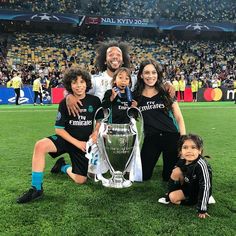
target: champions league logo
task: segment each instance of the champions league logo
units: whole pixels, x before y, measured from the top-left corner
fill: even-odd
[[[47,21],[60,21],[60,20],[57,16],[48,14],[49,13],[40,13],[42,14],[37,14],[33,15],[30,19],[34,20]]]
[[[192,23],[194,24],[187,25],[185,28],[185,29],[189,30],[193,30],[196,31],[194,30],[198,31],[207,30],[211,29],[207,26],[199,23]]]
[[[207,23],[208,24],[202,23],[185,23],[181,22],[178,24],[174,23],[168,22],[163,24],[162,29],[171,30],[184,30],[193,31],[198,33],[204,31],[228,31],[226,26],[225,28],[225,26],[221,24]]]
[[[24,13],[24,12],[20,14],[16,14],[12,16],[12,20],[20,20],[34,22],[42,22],[53,23],[51,22],[58,23],[66,23],[79,24],[82,17],[80,16],[68,14],[58,14],[42,13]]]
[[[29,98],[25,97],[25,94],[23,90],[20,90],[20,93],[19,104],[27,103],[29,100]],[[15,103],[16,99],[16,97],[11,97],[13,98],[9,98],[8,101],[10,103]]]

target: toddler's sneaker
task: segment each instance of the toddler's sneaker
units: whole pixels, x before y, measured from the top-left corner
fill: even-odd
[[[170,203],[171,202],[167,200],[166,197],[161,197],[163,198],[159,198],[158,201],[158,202],[162,204],[166,204],[166,205]]]
[[[216,202],[213,196],[211,195],[208,201],[208,204],[215,204]]]

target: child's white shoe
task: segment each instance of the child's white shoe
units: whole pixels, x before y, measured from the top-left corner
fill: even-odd
[[[208,204],[215,204],[216,202],[213,196],[211,195],[208,201]]]
[[[170,202],[166,200],[166,197],[161,197],[163,198],[159,198],[158,201],[159,203],[164,204],[169,204]]]

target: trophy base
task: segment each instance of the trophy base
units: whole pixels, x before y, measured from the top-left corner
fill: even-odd
[[[122,172],[116,171],[111,178],[106,181],[102,181],[102,185],[106,187],[115,188],[126,188],[131,186],[132,184],[132,183],[130,180],[126,180],[123,176]]]

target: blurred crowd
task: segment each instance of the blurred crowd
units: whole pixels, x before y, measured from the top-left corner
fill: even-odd
[[[171,40],[167,37],[156,39],[141,39],[134,37],[127,37],[125,41],[129,42],[130,50],[130,56],[132,67],[131,69],[133,74],[137,74],[137,68],[142,60],[148,58],[153,58],[162,64],[165,79],[172,82],[175,79],[179,81],[182,77],[186,82],[189,87],[194,79],[201,82],[201,87],[225,87],[232,88],[233,83],[236,79],[236,66],[235,59],[236,51],[235,42],[231,41],[199,41]],[[96,67],[96,62],[94,61],[98,39],[75,35],[57,35],[53,34],[25,33],[12,35],[5,44],[7,43],[8,52],[0,54],[0,61],[0,85],[6,85],[13,75],[14,71],[20,71],[24,84],[32,84],[33,80],[39,76],[43,77],[49,81],[51,87],[60,87],[62,84],[62,80],[65,69],[75,64],[85,67],[91,74],[99,73]],[[125,40],[118,38],[106,38],[105,41],[114,40]]]
[[[27,0],[23,1],[19,0],[0,0],[0,9],[9,9],[30,11],[37,12],[60,13],[73,13],[83,15],[85,14],[90,15],[113,16],[132,17],[161,20],[172,20],[192,22],[229,22],[236,23],[236,2],[231,0],[194,0],[190,1],[184,0],[175,0],[171,1],[157,0],[150,0],[146,1],[140,0],[124,0],[120,1],[106,0],[93,0],[89,1],[85,0],[61,0],[57,1],[51,0]]]

